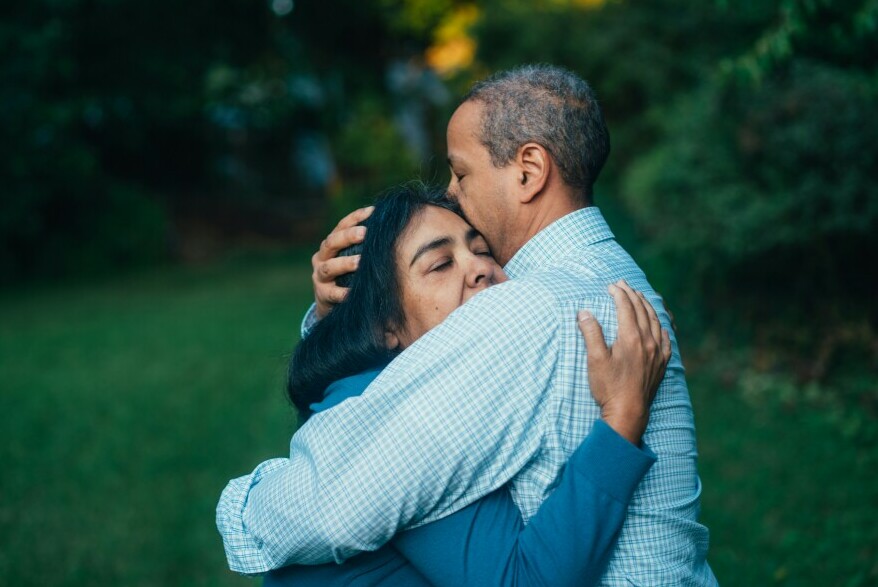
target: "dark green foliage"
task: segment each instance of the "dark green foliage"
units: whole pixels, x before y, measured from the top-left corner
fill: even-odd
[[[0,174],[4,179],[0,216],[0,278],[3,282],[27,276],[91,273],[105,266],[120,268],[135,262],[160,258],[167,254],[165,206],[152,194],[162,191],[186,189],[204,175],[208,141],[203,129],[202,75],[207,65],[227,54],[239,60],[249,60],[259,49],[260,20],[246,2],[223,3],[222,9],[210,3],[74,1],[58,2],[4,2],[0,42],[0,126],[5,130],[0,141]]]
[[[623,193],[631,211],[657,254],[689,259],[703,276],[722,274],[723,270],[733,271],[744,265],[773,282],[762,285],[786,290],[792,295],[837,294],[841,284],[858,286],[870,280],[865,268],[875,261],[878,196],[871,177],[878,163],[878,147],[875,142],[878,123],[870,114],[878,95],[869,79],[827,66],[806,62],[792,64],[786,72],[748,92],[710,86],[680,100],[666,119],[665,141],[634,164],[627,175]],[[856,264],[843,261],[859,249]],[[702,285],[695,274],[691,285]],[[808,262],[790,264],[796,257]]]
[[[192,222],[192,208],[201,208],[196,223],[222,215],[211,208],[215,201],[224,209],[260,209],[268,216],[290,209],[290,226],[302,219],[318,228],[327,216],[326,196],[338,193],[341,179],[359,182],[358,167],[374,178],[369,196],[388,183],[410,178],[417,169],[392,127],[390,102],[384,77],[387,63],[424,49],[434,17],[418,25],[395,21],[394,7],[360,2],[296,2],[290,15],[272,14],[271,2],[142,2],[134,0],[6,1],[0,11],[0,176],[3,180],[0,202],[0,283],[38,276],[82,275],[162,258],[179,252],[180,227]],[[391,128],[373,138],[372,151],[383,153],[383,159],[360,166],[351,155],[334,156],[357,133],[369,138],[376,124]],[[325,149],[312,161],[301,154],[315,152],[314,146]],[[379,105],[363,114],[362,100]],[[360,192],[350,201],[366,200]]]
[[[644,153],[625,171],[620,191],[643,239],[642,255],[664,276],[661,288],[677,299],[698,304],[712,326],[730,329],[755,337],[762,348],[762,368],[790,367],[800,378],[827,378],[850,348],[875,348],[877,317],[871,299],[878,283],[874,267],[878,265],[878,192],[872,179],[878,164],[878,123],[872,113],[878,94],[878,70],[874,61],[862,58],[875,51],[875,37],[865,32],[876,28],[874,7],[847,2],[805,3],[780,3],[778,23],[767,29],[748,51],[724,60],[707,71],[702,83],[657,112],[660,130],[654,148]],[[866,363],[878,368],[878,354],[871,350],[864,355]],[[878,402],[873,388],[869,404]]]

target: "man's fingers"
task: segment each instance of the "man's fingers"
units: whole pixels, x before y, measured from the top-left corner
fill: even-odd
[[[321,244],[317,256],[319,262],[326,261],[335,257],[341,250],[358,243],[362,242],[365,237],[366,232],[366,228],[361,226],[355,226],[347,228],[333,230]]]
[[[349,290],[350,289],[337,286],[326,286],[324,293],[324,297],[326,301],[334,305],[342,302],[345,298]]]
[[[316,271],[318,280],[324,283],[334,282],[338,277],[355,271],[358,267],[360,259],[360,255],[349,255],[351,256],[336,257],[320,263],[317,267]]]
[[[579,328],[585,340],[588,356],[591,359],[602,359],[606,357],[609,351],[604,338],[601,326],[592,314],[585,310],[583,310],[578,313],[577,319]]]
[[[617,312],[619,328],[618,329],[618,338],[627,333],[637,333],[637,319],[634,307],[627,293],[619,285],[622,281],[612,284],[608,288],[609,293],[613,297]]]
[[[353,211],[340,220],[334,229],[333,232],[340,230],[349,228],[357,225],[370,216],[374,210],[374,206],[367,206],[369,207],[360,208]]]

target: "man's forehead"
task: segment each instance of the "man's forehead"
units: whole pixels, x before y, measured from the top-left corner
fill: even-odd
[[[449,165],[462,164],[464,159],[468,156],[467,152],[481,145],[479,135],[482,104],[472,101],[462,103],[452,116],[449,122],[447,132],[447,160]]]
[[[481,123],[481,112],[483,108],[481,103],[473,100],[469,100],[460,105],[455,111],[449,121],[447,130],[449,135],[455,134],[475,136]]]

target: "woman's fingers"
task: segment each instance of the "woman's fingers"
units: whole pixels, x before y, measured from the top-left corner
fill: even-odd
[[[613,297],[616,308],[619,327],[617,332],[620,338],[623,333],[632,332],[636,332],[637,326],[637,316],[632,301],[628,294],[620,285],[623,281],[620,281],[615,284],[611,284],[608,288],[609,293]]]
[[[637,294],[645,308],[649,321],[651,334],[656,343],[660,345],[662,338],[660,321],[654,308],[648,301],[642,292],[638,291]]]
[[[669,308],[665,299],[660,295],[661,300],[664,308],[669,318],[671,325],[672,329],[677,333],[677,328],[674,315]]]
[[[650,328],[648,316],[642,300],[632,288],[623,280],[622,280],[616,284],[625,291],[629,297],[634,308],[640,333],[643,335],[649,332]]]
[[[578,326],[585,340],[588,356],[590,360],[603,360],[609,352],[603,333],[601,326],[590,312],[583,310],[578,313]]]
[[[661,343],[662,355],[666,365],[669,361],[672,353],[672,349],[670,340],[669,333],[666,329],[662,328],[661,331]]]

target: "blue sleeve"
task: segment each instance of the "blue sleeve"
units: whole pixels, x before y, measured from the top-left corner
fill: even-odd
[[[466,508],[437,521],[397,534],[392,543],[433,585],[495,585],[510,586],[533,585],[593,585],[601,577],[617,540],[632,493],[657,458],[648,448],[639,449],[617,434],[601,420],[571,457],[554,492],[545,501],[526,527],[506,488],[501,488]]]

